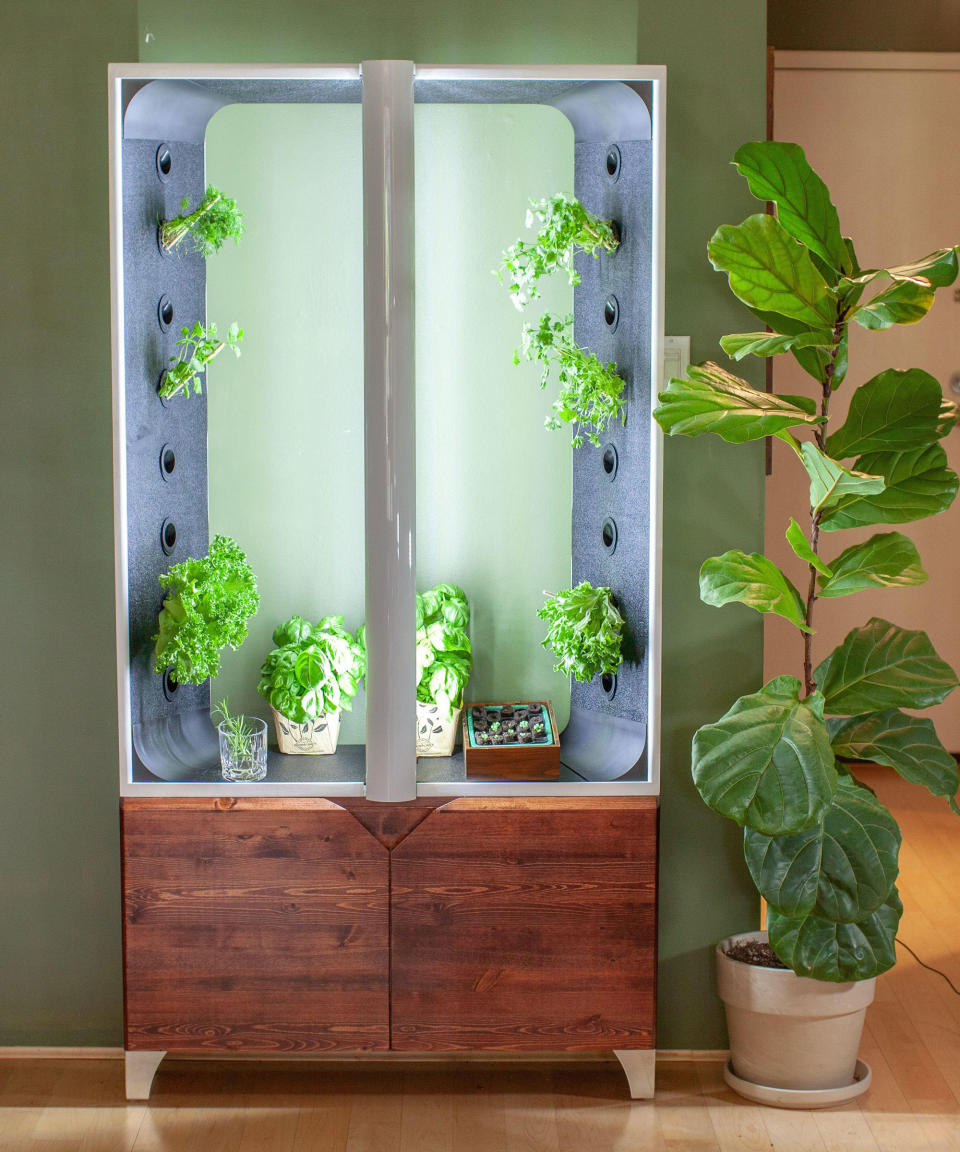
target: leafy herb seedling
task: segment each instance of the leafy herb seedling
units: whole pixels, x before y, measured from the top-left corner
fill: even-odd
[[[568,423],[574,426],[571,444],[580,448],[585,438],[598,447],[601,442],[599,434],[604,432],[612,420],[625,420],[621,403],[625,382],[616,373],[616,363],[603,364],[593,353],[577,344],[571,335],[573,316],[556,319],[546,312],[537,326],[526,324],[522,332],[522,354],[528,360],[545,364],[540,380],[540,388],[546,388],[554,368],[561,391],[552,405],[553,415],[546,417],[545,428],[556,430]],[[514,363],[520,363],[519,349],[514,355]]]
[[[182,392],[188,398],[192,389],[195,394],[200,395],[202,390],[200,377],[210,362],[227,346],[239,357],[240,353],[239,346],[244,333],[237,323],[232,323],[225,338],[219,340],[216,325],[212,323],[206,328],[198,322],[192,329],[184,328],[176,344],[183,349],[183,357],[170,356],[172,366],[164,375],[158,394],[166,400]]]
[[[621,643],[624,620],[613,602],[610,589],[606,587],[593,588],[587,581],[574,588],[549,596],[537,615],[549,623],[548,635],[541,645],[552,648],[558,659],[555,670],[575,677],[578,681],[585,682],[604,672],[614,673],[622,662]],[[543,725],[535,725],[535,731],[541,730]]]
[[[496,275],[502,284],[506,284],[516,307],[522,310],[529,301],[541,295],[537,286],[540,278],[558,271],[565,272],[571,286],[581,282],[573,262],[576,252],[585,252],[597,257],[601,249],[613,254],[619,245],[619,240],[610,222],[595,216],[573,197],[559,194],[532,203],[526,215],[525,226],[530,229],[537,221],[541,226],[533,244],[519,240],[503,253],[503,262]]]
[[[198,684],[220,672],[220,654],[226,648],[238,649],[246,636],[248,620],[256,614],[259,602],[256,579],[241,549],[232,539],[219,535],[214,538],[206,558],[190,558],[173,566],[157,579],[167,593],[158,617],[158,633],[155,637],[154,671],[161,675],[169,665],[178,684]]]
[[[460,587],[450,584],[439,584],[416,598],[417,645],[416,652],[418,685],[417,700],[422,703],[435,703],[441,715],[450,718],[463,701],[463,691],[472,670],[471,644],[467,633],[470,616],[466,594]]]
[[[653,415],[666,433],[694,437],[710,432],[735,445],[775,435],[791,447],[807,475],[801,495],[811,512],[807,530],[792,519],[784,534],[802,575],[802,593],[783,570],[764,555],[733,549],[702,563],[699,598],[712,607],[737,602],[759,612],[782,615],[796,627],[803,652],[793,675],[778,675],[693,735],[693,781],[707,806],[741,826],[747,867],[768,908],[769,943],[781,961],[800,976],[842,983],[875,977],[896,963],[895,941],[902,908],[896,885],[901,832],[891,813],[854,774],[860,760],[883,765],[947,800],[957,813],[958,764],[940,742],[930,719],[912,713],[942,702],[958,683],[957,674],[938,656],[928,636],[875,617],[855,629],[815,667],[812,657],[816,602],[869,589],[915,587],[928,579],[912,540],[896,531],[881,532],[824,556],[820,549],[838,530],[900,524],[941,513],[952,504],[960,484],[939,442],[957,421],[956,405],[944,401],[938,381],[920,368],[886,369],[853,389],[845,421],[831,430],[831,398],[847,377],[850,324],[872,331],[920,321],[933,304],[936,290],[955,282],[959,250],[949,247],[895,268],[861,269],[851,239],[844,237],[828,189],[795,143],[752,142],[739,149],[733,160],[758,200],[775,202],[776,216],[762,212],[716,231],[706,250],[713,267],[727,274],[730,288],[766,330],[723,336],[720,345],[732,359],[790,353],[816,383],[817,398],[768,394],[713,363],[689,368],[687,378],[670,380]]]
[[[228,698],[224,697],[212,710],[212,717],[217,720],[231,755],[235,761],[240,762],[251,759],[253,755],[252,739],[254,729],[245,715],[234,716],[229,712]]]
[[[355,696],[366,669],[366,652],[359,635],[356,640],[344,626],[343,615],[324,617],[314,626],[299,616],[293,616],[273,632],[274,650],[269,653],[262,667],[258,690],[283,717],[295,724],[303,724],[322,715],[352,710],[351,699]]]
[[[165,251],[171,251],[185,238],[190,237],[194,250],[206,259],[218,251],[229,237],[238,243],[244,231],[243,217],[234,200],[227,197],[214,187],[210,185],[194,212],[189,212],[190,197],[184,197],[181,206],[181,215],[160,224],[160,244]]]

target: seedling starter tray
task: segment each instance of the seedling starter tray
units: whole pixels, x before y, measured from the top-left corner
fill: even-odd
[[[550,701],[473,703],[465,707],[462,722],[462,737],[467,778],[514,780],[558,780],[560,770],[560,739],[555,715]],[[481,714],[489,724],[500,724],[497,734],[504,737],[502,743],[480,744],[480,728],[474,726]],[[512,735],[507,727],[511,715],[527,714],[532,738],[528,742],[521,741],[518,730]],[[542,717],[545,732],[540,739],[532,734],[533,724]],[[504,708],[509,714],[504,717]]]

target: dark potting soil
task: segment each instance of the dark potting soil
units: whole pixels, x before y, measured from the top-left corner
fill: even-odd
[[[471,717],[476,745],[481,747],[489,745],[543,743],[548,741],[543,721],[543,706],[540,702],[527,704],[492,706],[471,706]]]
[[[778,957],[767,942],[758,940],[737,943],[724,950],[726,956],[734,960],[756,966],[783,969],[789,968]]]

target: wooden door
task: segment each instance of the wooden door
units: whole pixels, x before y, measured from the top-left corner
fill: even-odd
[[[125,799],[122,810],[126,1045],[129,1050],[300,1052],[383,1050],[389,1047],[388,964],[389,851],[344,809],[323,799]]]
[[[655,1047],[656,897],[657,801],[651,797],[605,798],[458,799],[433,812],[393,849],[391,862],[392,1048],[404,1051],[487,1049],[541,1051],[646,1048]]]

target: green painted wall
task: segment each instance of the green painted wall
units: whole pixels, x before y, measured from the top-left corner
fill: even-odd
[[[3,558],[4,609],[0,631],[0,713],[0,874],[3,886],[0,916],[0,1045],[118,1043],[121,1010],[116,711],[114,640],[107,196],[106,64],[136,55],[135,11],[122,0],[80,6],[52,0],[6,0],[0,8],[0,171],[0,217],[4,222],[0,254],[0,323],[3,450],[0,454],[0,554]]]
[[[7,0],[0,17],[0,95],[9,126],[0,140],[7,177],[0,191],[5,219],[18,222],[4,237],[0,318],[8,356],[2,380],[7,439],[0,466],[8,605],[4,620],[0,695],[6,706],[2,742],[4,797],[0,858],[6,897],[0,931],[5,978],[0,987],[0,1044],[119,1043],[120,1011],[108,324],[105,64],[114,59],[181,60],[345,60],[389,56],[441,62],[643,62],[669,65],[668,332],[693,335],[695,359],[717,355],[717,336],[741,324],[737,309],[704,258],[705,241],[717,222],[739,220],[751,207],[727,162],[737,144],[763,130],[765,12],[760,0],[677,0],[603,0],[585,17],[581,0],[507,0],[338,5],[281,0],[270,22],[254,0],[142,1],[139,32],[123,0],[78,7],[59,0]],[[756,919],[755,901],[745,881],[734,834],[702,809],[688,782],[689,734],[759,680],[761,636],[754,620],[734,608],[717,613],[696,603],[696,571],[703,556],[730,546],[760,547],[763,475],[759,451],[669,442],[666,455],[664,763],[661,948],[661,1044],[666,1047],[714,1047],[722,1042],[722,1025],[710,983],[709,945],[716,937]],[[58,729],[43,732],[52,713]]]

